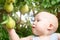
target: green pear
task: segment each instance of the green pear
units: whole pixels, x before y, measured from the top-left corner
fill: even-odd
[[[8,22],[6,23],[6,27],[10,29],[14,28],[16,23],[15,22],[9,15]]]
[[[13,10],[13,4],[11,3],[5,3],[4,8],[7,12],[12,12]]]
[[[27,4],[25,4],[25,5],[21,7],[20,12],[23,14],[27,13],[28,11],[29,13],[29,8]]]

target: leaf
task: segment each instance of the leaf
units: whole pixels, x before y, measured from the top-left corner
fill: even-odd
[[[3,20],[6,20],[7,18],[7,16],[4,12],[3,16]]]
[[[0,4],[3,4],[5,1],[6,0],[0,0]]]
[[[51,2],[52,5],[55,5],[57,3],[55,2],[57,1],[53,0]]]
[[[60,0],[56,0],[58,4],[59,1],[60,3]]]

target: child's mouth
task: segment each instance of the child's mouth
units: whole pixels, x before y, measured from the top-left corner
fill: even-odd
[[[32,28],[35,28],[33,25]]]

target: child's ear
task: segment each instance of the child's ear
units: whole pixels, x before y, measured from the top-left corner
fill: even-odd
[[[52,30],[54,27],[51,23],[48,28],[48,30]]]

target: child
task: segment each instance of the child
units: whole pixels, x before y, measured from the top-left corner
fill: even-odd
[[[40,12],[40,13],[36,15],[32,26],[32,32],[36,35],[38,36],[30,36],[23,38],[19,38],[19,37],[16,33],[14,29],[9,29],[8,32],[11,40],[60,40],[60,34],[59,33],[55,33],[58,27],[58,20],[56,16],[50,13],[46,12]]]

